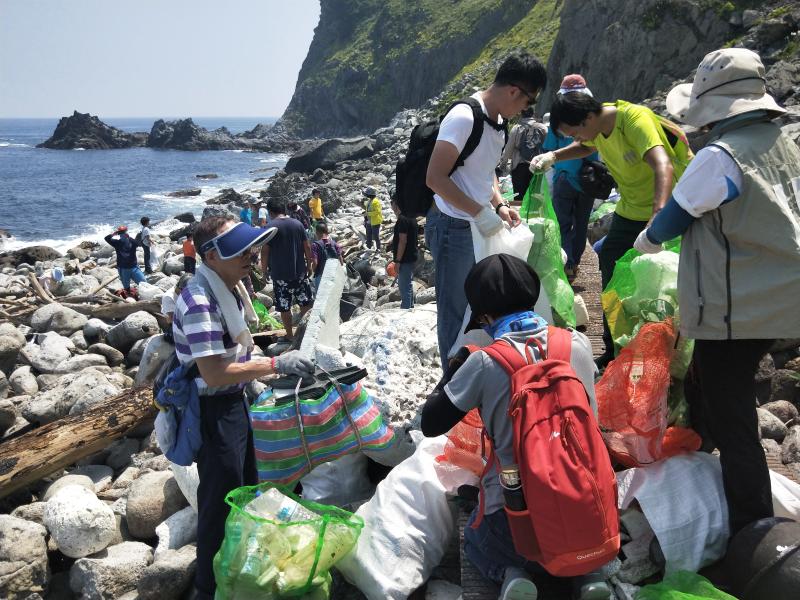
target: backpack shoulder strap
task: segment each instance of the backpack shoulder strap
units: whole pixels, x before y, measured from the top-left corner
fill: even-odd
[[[469,97],[464,99],[456,101],[450,105],[445,113],[445,116],[455,107],[461,104],[467,105],[472,109],[473,117],[473,124],[472,129],[464,147],[458,157],[449,174],[452,175],[459,167],[463,166],[465,161],[474,151],[480,143],[482,136],[484,122],[492,123],[486,116],[479,102],[475,98]]]
[[[527,360],[510,344],[503,340],[496,340],[490,345],[482,349],[488,356],[502,367],[513,381],[513,374],[528,364]]]
[[[569,363],[571,359],[571,354],[572,336],[569,330],[553,326],[548,326],[547,349],[547,358],[550,359],[563,361]]]

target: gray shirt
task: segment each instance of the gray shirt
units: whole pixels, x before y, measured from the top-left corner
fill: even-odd
[[[512,424],[507,414],[510,397],[510,379],[505,370],[484,352],[473,352],[445,387],[445,392],[453,404],[460,410],[466,412],[477,406],[501,465],[514,465]],[[587,392],[592,410],[597,415],[594,386],[595,367],[590,343],[587,337],[578,331],[570,330],[572,337],[571,364]],[[485,515],[502,509],[504,502],[495,465],[482,481],[485,493]],[[527,339],[535,336],[547,353],[547,327],[538,330],[505,334],[501,338],[510,341],[522,354]],[[534,361],[540,360],[538,349],[532,346]]]

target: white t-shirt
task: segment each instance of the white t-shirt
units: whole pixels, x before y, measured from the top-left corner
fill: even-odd
[[[505,141],[505,134],[485,122],[480,142],[475,150],[465,161],[464,165],[456,170],[450,178],[469,198],[482,205],[489,205],[493,196],[493,186],[495,178],[495,169],[499,163]],[[474,122],[472,108],[465,104],[459,104],[446,115],[440,126],[437,141],[446,141],[455,146],[460,153],[465,146],[471,132]],[[471,221],[474,219],[465,212],[451,206],[436,193],[434,199],[439,210],[449,216]],[[471,96],[479,101],[484,112],[488,114],[479,92]],[[502,124],[502,117],[498,117],[498,124]]]
[[[151,236],[149,227],[143,226],[141,232],[141,239],[144,246],[150,247],[151,245],[150,234]]]
[[[721,205],[739,196],[743,185],[742,173],[738,165],[729,154],[719,147],[712,144],[700,150],[688,166],[673,190],[672,194],[679,206],[695,218],[699,218],[705,213],[716,209]]]
[[[175,312],[176,308],[176,298],[177,296],[173,287],[173,289],[167,292],[162,296],[161,301],[161,313],[165,315]]]
[[[265,223],[269,222],[268,212],[266,208],[259,208],[258,213],[259,225],[261,221],[261,219],[265,219]]]

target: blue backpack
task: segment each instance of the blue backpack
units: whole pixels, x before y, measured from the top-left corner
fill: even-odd
[[[156,420],[155,428],[158,444],[164,454],[172,463],[187,467],[196,461],[202,442],[199,395],[194,379],[200,375],[196,363],[182,365],[175,356],[162,368],[153,385],[154,403],[159,410]]]

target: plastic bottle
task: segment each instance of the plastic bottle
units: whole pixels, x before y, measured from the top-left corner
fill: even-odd
[[[277,488],[271,488],[263,492],[257,492],[257,496],[245,506],[245,511],[262,518],[274,520],[284,523],[318,519],[319,515],[307,509],[291,498],[283,494]]]

